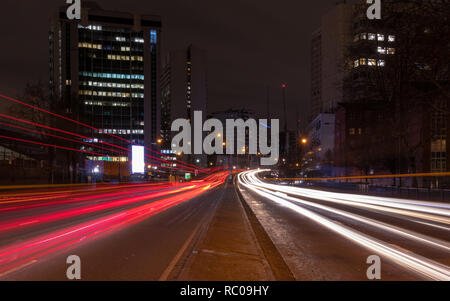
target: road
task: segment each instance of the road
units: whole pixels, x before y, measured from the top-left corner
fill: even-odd
[[[259,171],[250,171],[239,175],[239,185],[244,198],[268,233],[298,280],[367,280],[366,272],[368,267],[367,258],[372,255],[378,255],[382,260],[382,280],[450,280],[450,204],[339,193],[279,185],[264,182],[258,177]]]
[[[76,255],[82,259],[82,280],[137,280],[144,281],[181,279],[208,280],[206,275],[214,275],[214,280],[246,279],[243,270],[252,275],[250,279],[271,280],[270,275],[290,275],[297,280],[367,280],[368,257],[375,254],[381,258],[381,280],[450,280],[450,204],[339,193],[280,185],[264,182],[258,176],[261,171],[249,171],[238,174],[235,189],[226,180],[228,172],[217,173],[202,180],[179,184],[162,183],[158,184],[80,185],[44,188],[7,190],[0,193],[0,280],[66,280],[67,256]],[[257,262],[261,265],[255,273],[257,267],[248,262]]]
[[[203,180],[180,184],[144,184],[84,186],[65,187],[52,190],[35,190],[31,192],[10,192],[1,194],[0,202],[0,280],[66,280],[66,258],[70,255],[76,255],[82,258],[82,270],[83,280],[158,280],[167,270],[185,244],[208,218],[220,199],[221,189],[227,174],[219,173]]]

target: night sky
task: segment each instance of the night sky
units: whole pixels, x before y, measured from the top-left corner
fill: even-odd
[[[209,112],[232,108],[247,108],[266,115],[266,86],[271,85],[272,112],[277,117],[282,117],[281,91],[280,87],[282,82],[288,83],[288,99],[290,128],[294,128],[297,106],[302,120],[306,121],[309,109],[310,49],[310,37],[312,32],[319,27],[321,15],[333,6],[336,0],[305,1],[295,0],[231,0],[227,1],[209,0],[161,0],[157,1],[117,0],[97,0],[103,9],[161,15],[163,22],[163,47],[165,51],[182,49],[192,42],[208,52]],[[61,6],[65,4],[65,0],[2,0],[0,11],[0,30],[1,44],[0,67],[0,93],[12,96],[18,96],[26,83],[40,80],[47,81],[48,73],[48,29],[50,16]]]

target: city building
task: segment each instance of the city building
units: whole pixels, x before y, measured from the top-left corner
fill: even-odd
[[[308,138],[307,149],[309,152],[313,152],[315,160],[318,162],[330,161],[331,157],[334,152],[335,142],[335,114],[322,113],[317,116],[309,125],[307,129],[307,136]]]
[[[338,1],[335,6],[322,16],[321,21],[320,28],[313,32],[311,40],[311,82],[310,86],[311,92],[311,103],[310,122],[306,129],[306,134],[308,137],[308,143],[303,148],[304,158],[302,158],[303,163],[309,164],[308,171],[322,169],[324,161],[327,160],[327,165],[331,164],[334,148],[334,131],[335,113],[338,108],[339,104],[346,101],[344,91],[345,80],[348,76],[349,68],[347,68],[347,55],[348,48],[352,40],[352,25],[353,9],[354,5],[345,1]]]
[[[321,113],[334,113],[338,104],[344,101],[344,92],[343,88],[347,68],[345,68],[346,56],[347,49],[352,37],[351,32],[353,5],[341,0],[329,11],[321,18],[321,26],[313,33],[311,41],[311,112],[310,119],[313,120]]]
[[[312,120],[322,112],[322,74],[322,52],[321,54],[322,44],[321,31],[320,29],[313,33],[311,41],[311,101],[311,105],[310,120]]]
[[[173,51],[167,54],[163,62],[161,81],[161,126],[160,135],[163,149],[168,151],[172,149],[171,143],[172,137],[171,126],[173,121],[180,118],[192,121],[195,111],[201,111],[203,116],[207,116],[207,101],[208,97],[207,88],[207,55],[205,51],[191,44],[187,49],[179,51]],[[206,155],[191,155],[183,159],[191,163],[205,168],[207,165]]]
[[[102,141],[130,149],[130,143],[104,134],[112,134],[139,145],[145,145],[147,148],[157,150],[160,130],[160,99],[161,25],[160,16],[141,15],[122,12],[105,11],[93,2],[83,2],[81,20],[67,20],[66,7],[61,8],[53,18],[49,32],[50,52],[50,86],[53,109],[63,111],[68,116],[101,130],[101,133],[80,128],[87,137],[96,137],[89,142],[95,143]],[[128,156],[105,152],[105,156],[88,156],[88,161],[114,161],[121,162],[128,161]]]
[[[447,142],[450,120],[449,109],[450,105],[438,86],[445,87],[449,84],[448,64],[434,64],[445,54],[430,52],[429,45],[440,45],[443,36],[439,31],[441,19],[435,16],[440,9],[433,6],[417,8],[415,4],[398,6],[396,1],[386,1],[383,6],[383,20],[369,20],[366,16],[367,5],[359,3],[352,6],[351,42],[347,48],[344,63],[343,101],[338,104],[336,118],[335,166],[341,176],[375,174],[443,173],[450,170],[448,162],[449,147]],[[448,188],[450,184],[444,176],[395,179],[390,183],[375,180],[376,184],[434,188]],[[443,46],[433,48],[441,50]]]
[[[238,155],[237,144],[237,133],[234,134],[234,141],[233,143],[235,148],[234,155],[227,155],[226,152],[227,143],[230,143],[225,138],[227,135],[226,126],[223,130],[224,143],[223,146],[223,155],[217,154],[208,156],[208,164],[212,166],[219,166],[241,168],[254,168],[259,167],[259,155],[251,155],[249,152],[249,131],[246,127],[245,140],[245,154]],[[208,119],[216,119],[221,121],[224,126],[227,120],[236,120],[241,119],[245,121],[252,119],[257,119],[254,112],[244,109],[229,109],[229,110],[211,113],[208,117]]]

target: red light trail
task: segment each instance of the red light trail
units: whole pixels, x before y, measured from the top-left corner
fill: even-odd
[[[28,124],[43,128],[54,131],[59,132],[66,134],[89,140],[93,140],[92,138],[74,133],[67,131],[43,125],[33,122],[28,121],[14,117],[3,114],[0,114],[0,118],[1,117]],[[166,163],[172,164],[174,162],[172,162],[152,156],[151,155],[145,154],[146,157],[159,161]],[[118,148],[123,150],[130,151],[132,150],[122,147],[116,145],[101,141],[99,141],[99,143]],[[194,168],[188,167],[183,167],[187,169],[195,170]],[[164,167],[163,168],[171,169],[175,169],[177,168],[169,167]],[[100,154],[96,154],[102,156],[106,156],[108,155]],[[63,147],[53,146],[59,148],[64,149]],[[198,171],[204,173],[206,172],[200,171]],[[81,151],[79,150],[74,150],[77,151]],[[68,150],[67,147],[66,150]]]
[[[132,144],[137,145],[131,141],[128,140],[118,136],[112,134],[106,133],[96,128],[91,126],[72,119],[40,108],[29,104],[10,97],[0,94],[0,97],[9,100],[29,107],[42,112],[52,115],[56,117],[61,118],[67,121],[72,122],[96,131],[99,133],[107,135],[112,137],[126,142]],[[194,165],[186,163],[182,161],[177,160],[175,161],[183,165],[190,166],[202,172],[208,173],[208,171],[202,168],[200,168]],[[149,151],[160,155],[163,156],[163,154],[153,150],[146,147],[144,148]]]
[[[109,151],[121,154],[127,154],[127,153],[107,148],[102,147],[97,145],[83,142],[68,138],[60,136],[42,132],[22,127],[4,123],[0,122],[0,125],[2,125],[19,129],[32,132],[59,139],[73,142],[78,143],[85,145],[89,145],[89,146]]]
[[[82,215],[88,215],[94,213],[101,214],[106,211],[107,215],[99,217],[92,217],[92,220],[80,222],[76,225],[65,226],[61,229],[42,234],[14,243],[0,247],[0,278],[28,266],[47,259],[62,250],[71,249],[101,238],[106,235],[123,230],[130,226],[140,222],[213,189],[224,183],[228,173],[223,172],[209,176],[207,180],[197,181],[181,186],[175,186],[168,190],[155,192],[159,188],[168,188],[167,184],[152,186],[152,190],[145,192],[145,187],[141,187],[133,193],[143,193],[140,195],[129,197],[133,192],[133,185],[125,185],[131,189],[120,193],[104,194],[105,199],[113,198],[113,200],[97,204],[98,195],[79,197],[76,201],[87,202],[92,201],[92,204],[80,208],[66,209],[59,212],[47,213],[41,216],[30,217],[19,219],[14,219],[2,225],[3,231],[14,231],[23,227],[33,227],[39,224],[46,223],[61,219],[66,220]],[[16,227],[4,227],[9,224],[10,226],[16,223]],[[144,203],[152,199],[158,199],[148,203]],[[27,220],[31,222],[38,221],[26,225]],[[111,212],[113,208],[120,211]],[[133,204],[138,206],[129,208]],[[41,190],[41,194],[46,193]],[[56,200],[54,204],[59,204]],[[23,208],[19,210],[30,208]]]
[[[61,146],[53,145],[40,142],[33,141],[17,138],[10,137],[6,136],[0,135],[0,138],[22,142],[28,143],[45,146],[50,147],[73,151],[84,153],[91,154],[98,156],[105,156],[105,155],[93,152],[86,151],[82,150],[75,149]]]

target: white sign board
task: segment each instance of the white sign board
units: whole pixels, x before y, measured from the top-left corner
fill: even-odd
[[[145,171],[144,149],[144,147],[142,146],[137,146],[133,145],[132,148],[132,173],[135,174],[143,174]]]

